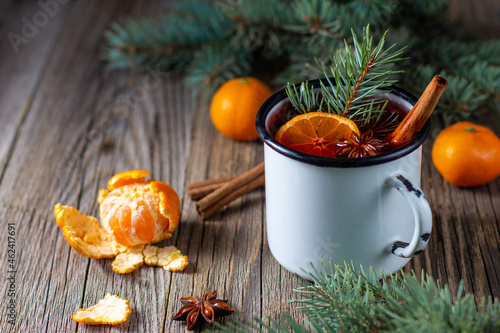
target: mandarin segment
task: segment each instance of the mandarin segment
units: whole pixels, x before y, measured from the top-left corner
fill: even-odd
[[[355,123],[349,119],[338,115],[322,112],[310,112],[294,117],[282,126],[276,134],[275,139],[282,144],[290,148],[308,154],[326,157],[335,157],[337,148],[336,144],[339,139],[350,138],[353,134],[360,135],[359,130]]]
[[[57,225],[61,228],[68,243],[79,253],[87,257],[96,259],[107,258],[112,258],[116,256],[126,248],[119,244],[100,226],[95,218],[90,216],[85,215],[80,212],[74,207],[56,204],[54,212]]]
[[[80,323],[94,325],[116,325],[125,322],[130,314],[132,313],[128,300],[122,298],[108,293],[105,298],[99,301],[97,305],[92,306],[87,309],[81,309],[76,311],[76,313],[71,317],[76,321]]]

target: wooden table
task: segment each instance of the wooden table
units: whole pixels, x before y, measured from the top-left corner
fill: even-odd
[[[170,321],[180,306],[179,297],[197,295],[216,289],[237,312],[221,321],[247,320],[253,316],[264,318],[278,311],[286,312],[297,318],[301,315],[287,300],[299,297],[292,290],[301,284],[301,280],[282,268],[271,255],[266,241],[264,191],[259,189],[240,199],[207,221],[200,221],[194,203],[186,196],[185,183],[246,171],[263,160],[262,142],[241,143],[229,140],[217,132],[210,123],[207,104],[193,97],[180,78],[160,72],[138,73],[127,71],[106,71],[99,57],[103,31],[109,27],[110,22],[126,16],[155,16],[166,6],[156,2],[118,1],[78,1],[60,5],[52,16],[44,20],[38,2],[17,2],[13,0],[0,4],[0,29],[2,33],[0,48],[0,245],[0,332],[181,332],[185,327],[183,323]],[[190,264],[183,273],[171,273],[157,267],[142,267],[130,274],[122,275],[112,272],[110,259],[94,260],[80,255],[69,246],[55,222],[53,206],[58,203],[75,206],[86,214],[98,216],[97,193],[115,173],[132,169],[150,169],[153,177],[171,184],[181,198],[181,222],[173,237],[159,245],[175,245],[189,257]],[[456,292],[461,278],[464,282],[465,291],[474,293],[477,299],[491,295],[500,298],[500,178],[485,186],[472,189],[459,189],[446,183],[429,161],[432,142],[438,131],[436,127],[424,147],[422,187],[431,204],[434,216],[434,228],[428,248],[405,267],[405,271],[423,270]],[[130,301],[133,313],[127,322],[115,327],[95,327],[78,324],[70,318],[78,308],[93,305],[108,292],[120,295]],[[21,35],[25,20],[37,20],[39,26],[13,45],[6,35],[11,32]],[[15,302],[15,325],[8,324],[7,310],[11,299]],[[13,261],[15,273],[10,273],[8,249],[16,249]],[[16,295],[7,296],[13,283]],[[9,226],[16,236],[9,238]]]

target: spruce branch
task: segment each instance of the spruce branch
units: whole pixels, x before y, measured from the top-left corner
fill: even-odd
[[[375,102],[376,97],[386,92],[388,87],[396,82],[394,75],[402,72],[391,69],[394,64],[405,59],[400,57],[404,49],[392,51],[394,46],[384,49],[386,32],[381,38],[377,45],[373,47],[373,39],[370,35],[369,26],[363,29],[363,36],[360,42],[353,30],[352,37],[353,45],[351,46],[345,42],[345,51],[333,57],[329,72],[325,68],[323,72],[327,83],[321,82],[321,94],[319,94],[306,82],[301,83],[299,91],[289,84],[286,91],[287,95],[295,109],[302,112],[321,111],[333,112],[344,117],[348,117],[357,123],[363,130],[375,125],[379,128],[382,124],[390,127],[395,117],[387,117],[380,121],[387,102]],[[315,108],[312,102],[318,102]],[[322,110],[324,105],[327,110]]]
[[[107,40],[102,57],[109,62],[110,68],[145,67],[161,67],[168,69],[174,67],[178,70],[182,70],[192,59],[193,50],[199,49],[203,44],[218,38],[226,38],[228,33],[232,26],[231,22],[226,18],[209,2],[205,0],[191,0],[175,3],[172,12],[158,21],[146,19],[136,20],[126,19],[119,23],[113,23],[110,30],[104,32]]]
[[[295,84],[288,83],[285,89],[291,103],[294,108],[304,113],[318,111],[322,110],[323,103],[323,99],[321,99],[319,93],[315,91],[315,87],[311,85],[306,81],[300,84],[299,89],[296,88]]]
[[[209,95],[213,93],[217,87],[234,78],[248,76],[251,72],[251,51],[242,49],[236,51],[228,44],[220,40],[215,41],[203,46],[202,52],[196,52],[193,59],[187,68],[187,74],[185,78],[186,83],[193,88],[194,95],[201,91],[205,94]]]
[[[281,86],[289,82],[298,82],[323,77],[323,68],[336,67],[331,54],[346,55],[345,42],[354,48],[351,32],[362,34],[362,28],[370,23],[372,35],[378,39],[384,36],[383,32],[390,28],[391,33],[387,38],[387,44],[409,45],[406,54],[411,56],[412,61],[399,64],[406,74],[395,75],[402,78],[398,84],[419,96],[429,80],[421,80],[432,69],[432,76],[436,74],[446,75],[450,83],[437,109],[446,121],[465,119],[478,119],[487,105],[500,117],[497,105],[500,104],[500,40],[481,40],[463,33],[460,26],[447,19],[447,0],[261,0],[244,1],[238,0],[187,0],[174,2],[168,14],[158,19],[126,19],[113,23],[105,34],[105,43],[102,56],[108,63],[109,68],[153,68],[183,72],[198,91],[211,92],[228,77],[244,72],[253,75],[264,69],[271,82]],[[222,48],[218,51],[209,47],[218,43],[227,44],[234,51],[233,61],[221,62],[221,57],[232,53]],[[201,74],[207,74],[213,84],[206,85]],[[329,109],[337,111],[336,105],[328,105]],[[211,70],[200,70],[203,63]],[[348,108],[356,107],[354,99]],[[461,97],[464,91],[470,100]],[[358,91],[363,91],[360,84]]]
[[[294,14],[298,19],[296,24],[287,26],[286,28],[292,31],[312,35],[317,34],[330,37],[336,40],[340,43],[343,43],[344,37],[339,31],[339,26],[340,26],[337,15],[338,11],[338,4],[334,2],[317,0],[299,0],[301,1],[296,1],[291,4]]]
[[[269,332],[384,332],[494,332],[500,330],[500,300],[488,298],[476,305],[473,295],[464,293],[462,281],[457,294],[454,297],[447,286],[442,287],[437,281],[422,272],[419,276],[413,272],[409,274],[402,272],[386,276],[382,271],[380,280],[373,269],[366,270],[353,264],[334,265],[330,262],[329,267],[323,263],[319,270],[312,268],[310,275],[313,284],[305,284],[295,291],[304,297],[291,302],[298,304],[301,311],[305,313],[307,326],[301,325],[288,316],[283,315],[277,318],[271,318],[269,325],[258,319],[251,323],[231,323],[225,327],[219,324],[218,327],[221,332],[248,332],[252,331]]]

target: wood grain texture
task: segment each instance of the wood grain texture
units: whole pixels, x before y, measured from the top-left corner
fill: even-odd
[[[180,78],[152,69],[146,73],[127,71],[107,71],[98,57],[104,32],[112,21],[125,17],[155,16],[168,7],[168,2],[122,0],[70,1],[15,55],[8,40],[2,37],[0,47],[0,239],[0,332],[184,332],[185,324],[170,320],[180,306],[179,298],[190,295],[200,296],[215,289],[237,312],[219,321],[249,320],[254,316],[265,319],[279,312],[288,313],[300,321],[304,318],[289,300],[300,296],[292,290],[301,285],[302,281],[281,267],[269,251],[265,229],[265,197],[263,189],[256,190],[237,200],[205,222],[199,219],[195,204],[186,195],[185,184],[246,171],[264,160],[262,142],[235,142],[218,133],[209,122],[209,102],[195,99]],[[97,193],[115,173],[130,169],[152,170],[152,177],[170,183],[181,198],[181,223],[171,239],[162,241],[159,246],[174,245],[189,257],[190,263],[183,273],[171,273],[157,267],[142,267],[126,276],[112,272],[110,259],[96,260],[83,257],[69,246],[55,222],[53,206],[58,202],[76,207],[86,214],[97,216]],[[434,227],[429,244],[424,253],[412,260],[403,270],[423,271],[445,284],[455,293],[463,279],[465,291],[474,293],[477,301],[486,296],[500,297],[500,179],[475,189],[460,189],[445,182],[433,166],[430,157],[432,143],[438,132],[438,124],[425,144],[422,169],[422,188],[432,206]],[[92,306],[108,292],[129,299],[133,312],[128,321],[115,327],[97,327],[78,324],[70,318],[78,308]],[[40,9],[39,3],[6,1],[0,5],[0,36],[22,30],[22,17],[32,18]],[[17,317],[14,325],[9,325],[6,309],[8,302],[8,223],[15,225],[16,305]]]
[[[160,331],[163,324],[171,273],[152,268],[122,276],[111,271],[111,260],[91,260],[83,257],[70,248],[55,223],[52,206],[58,202],[75,206],[86,214],[97,215],[96,197],[98,189],[106,186],[107,179],[117,172],[137,168],[152,170],[152,176],[170,183],[183,196],[184,173],[190,139],[190,128],[194,107],[189,91],[184,88],[178,78],[167,78],[162,73],[146,74],[132,74],[128,72],[107,72],[98,57],[104,29],[108,27],[110,22],[129,15],[153,15],[158,11],[159,3],[137,3],[133,1],[81,1],[73,4],[66,18],[67,24],[60,30],[55,48],[52,52],[23,123],[17,126],[19,134],[1,184],[2,224],[11,221],[15,222],[17,234],[16,241],[17,256],[16,295],[18,317],[14,326],[9,326],[2,310],[1,331],[21,332],[92,331],[103,329],[77,324],[69,316],[79,308],[94,304],[108,292],[117,294],[128,299],[134,308],[134,313],[125,325],[103,330],[114,331],[124,330],[151,332]],[[6,268],[6,253],[2,251],[1,261]],[[6,284],[1,284],[0,294],[6,295]],[[2,233],[0,239],[6,244],[6,233]],[[0,300],[3,309],[7,297]]]
[[[39,5],[25,2],[15,6],[13,1],[4,1],[0,10],[1,19],[0,28],[3,34],[0,43],[0,52],[2,61],[0,61],[0,117],[0,182],[3,175],[9,157],[16,145],[16,141],[19,134],[18,131],[31,107],[34,95],[41,83],[41,78],[63,25],[67,19],[67,15],[72,4],[60,5],[54,8],[52,17],[45,13]]]

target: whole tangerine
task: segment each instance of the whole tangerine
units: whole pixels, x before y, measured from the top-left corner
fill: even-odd
[[[236,78],[228,81],[217,90],[212,99],[210,109],[211,120],[216,129],[226,136],[232,139],[244,141],[251,141],[258,138],[255,122],[256,115],[262,103],[272,95],[271,89],[264,82],[252,77],[247,77],[243,78]]]
[[[493,180],[500,175],[500,139],[488,128],[467,121],[463,121],[443,129],[437,137],[434,143],[432,151],[432,159],[435,166],[442,176],[449,182],[457,186],[466,187],[471,187],[483,185]]]

